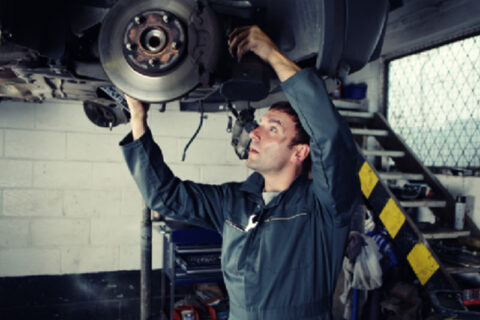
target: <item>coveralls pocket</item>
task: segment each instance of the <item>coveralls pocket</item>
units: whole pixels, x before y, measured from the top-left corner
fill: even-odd
[[[287,270],[297,269],[313,265],[312,244],[312,237],[310,232],[311,226],[310,220],[312,216],[306,211],[300,211],[300,212],[282,217],[272,217],[265,220],[261,229],[260,240],[260,256],[262,268],[271,272],[283,272]]]
[[[245,245],[245,241],[247,234],[240,225],[230,220],[226,220],[223,229],[222,251],[221,258],[223,270],[228,273],[234,272],[238,272],[238,261],[241,253]]]
[[[267,308],[272,312],[277,312],[301,305],[310,300],[312,277],[314,270],[314,262],[315,256],[312,252],[316,249],[312,242],[312,236],[311,215],[305,210],[291,215],[265,219],[258,229],[259,249],[255,266],[252,271],[245,277],[246,289],[249,293],[246,297],[247,305]]]

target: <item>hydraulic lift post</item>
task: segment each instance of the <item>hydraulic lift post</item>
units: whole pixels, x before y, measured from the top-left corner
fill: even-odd
[[[152,263],[152,232],[151,211],[145,203],[142,213],[141,232],[141,259],[140,282],[140,297],[141,301],[140,312],[140,320],[147,320],[151,319],[151,285]]]

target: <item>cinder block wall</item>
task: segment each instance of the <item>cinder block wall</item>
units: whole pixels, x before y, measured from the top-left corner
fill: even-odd
[[[140,224],[142,200],[124,162],[118,143],[129,130],[128,126],[123,125],[112,130],[96,127],[86,118],[81,103],[63,102],[36,104],[8,102],[0,102],[0,277],[11,276],[76,273],[138,269],[140,264]],[[199,113],[178,112],[178,105],[168,105],[166,113],[150,110],[149,123],[156,140],[161,146],[167,162],[179,177],[205,183],[219,183],[227,181],[240,181],[246,178],[249,172],[242,161],[238,160],[230,144],[230,136],[226,133],[227,117],[225,113],[208,115],[199,134],[188,150],[185,163],[181,161],[184,147],[196,129],[200,118]],[[154,232],[153,259],[153,268],[161,268],[161,237]]]

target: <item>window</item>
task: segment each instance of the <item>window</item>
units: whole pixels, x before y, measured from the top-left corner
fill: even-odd
[[[404,139],[407,144],[427,166],[434,167],[473,168],[480,169],[480,36],[475,36],[425,51],[393,60],[388,63],[388,78],[387,117],[393,129]]]

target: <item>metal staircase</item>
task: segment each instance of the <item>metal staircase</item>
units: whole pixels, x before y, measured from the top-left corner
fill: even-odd
[[[346,120],[363,156],[358,165],[358,173],[360,178],[362,191],[369,209],[383,225],[403,257],[405,257],[420,283],[428,293],[435,308],[445,317],[460,319],[480,319],[480,312],[470,311],[462,302],[461,288],[452,275],[453,273],[472,272],[480,272],[479,268],[462,268],[449,266],[439,258],[439,254],[434,249],[437,242],[446,239],[453,239],[479,233],[473,222],[466,216],[465,230],[458,231],[453,229],[455,202],[454,198],[432,173],[417,157],[401,138],[397,136],[381,114],[348,110],[339,108],[339,112]],[[399,199],[391,189],[394,182],[399,180],[427,184],[434,196],[417,199]],[[436,218],[435,232],[423,232],[409,213],[410,209],[428,207]]]

